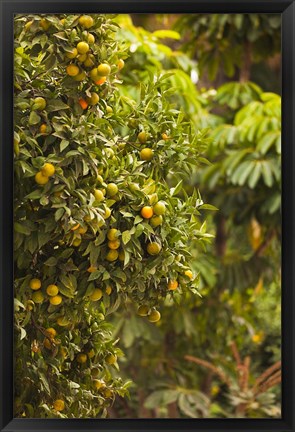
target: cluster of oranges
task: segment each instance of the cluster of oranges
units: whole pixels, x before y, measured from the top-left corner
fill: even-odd
[[[161,319],[161,315],[159,311],[154,308],[151,309],[149,306],[145,305],[140,305],[137,311],[138,315],[143,316],[143,317],[147,316],[149,321],[154,323],[159,321]]]
[[[87,32],[94,24],[93,18],[90,16],[84,15],[79,18],[79,24],[86,29],[83,33],[84,40],[80,40],[75,47],[69,47],[65,52],[65,60],[70,62],[66,68],[66,73],[76,81],[81,82],[89,78],[98,86],[103,85],[112,71],[112,67],[108,63],[104,62],[96,64],[96,59],[92,47],[95,43],[95,36],[91,33]],[[84,96],[79,98],[78,102],[82,109],[85,110],[90,106],[96,105],[99,101],[99,96],[96,92],[92,92],[89,96]],[[124,60],[120,58],[116,66],[116,70],[121,70],[124,66]]]
[[[37,304],[42,303],[45,299],[45,297],[41,289],[42,285],[41,280],[36,278],[34,278],[30,280],[29,287],[34,291],[32,295],[32,298],[33,302]],[[57,285],[51,284],[49,285],[48,285],[46,289],[46,293],[49,297],[49,300],[50,304],[56,306],[61,304],[63,300],[62,296],[59,293],[59,289]]]
[[[154,155],[154,151],[150,148],[148,147],[144,147],[140,152],[140,159],[143,161],[150,161],[152,160]],[[138,141],[142,144],[146,144],[147,141],[149,136],[144,130],[143,130],[139,132],[137,136]]]
[[[163,223],[163,215],[165,214],[166,210],[166,205],[164,201],[159,201],[152,206],[145,206],[142,208],[140,213],[143,218],[149,221],[151,226],[155,228]]]
[[[55,172],[55,167],[50,163],[45,163],[41,170],[35,175],[35,179],[36,183],[40,185],[44,185],[48,183],[49,179],[49,178],[53,176]]]

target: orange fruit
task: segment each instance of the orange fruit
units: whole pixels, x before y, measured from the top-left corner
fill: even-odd
[[[100,64],[97,68],[97,72],[99,76],[104,76],[102,77],[108,76],[111,72],[111,68],[108,64],[104,63]]]
[[[73,246],[77,247],[81,244],[82,240],[81,238],[75,238],[72,243]]]
[[[161,215],[165,214],[166,210],[166,205],[163,201],[159,201],[153,206],[153,210],[156,215]]]
[[[160,320],[161,316],[160,312],[156,310],[153,310],[148,316],[148,320],[151,322],[158,322]]]
[[[47,328],[45,332],[46,332],[47,336],[51,339],[55,339],[54,338],[57,334],[56,330],[53,328]]]
[[[118,240],[110,241],[109,240],[108,245],[109,249],[114,250],[118,249],[120,246],[120,240],[116,239]]]
[[[46,349],[50,350],[54,347],[53,346],[51,342],[48,338],[45,338],[43,342],[43,344]]]
[[[66,52],[66,57],[70,59],[71,59],[75,58],[78,54],[78,52],[77,48],[72,48],[71,50]]]
[[[66,71],[68,75],[73,77],[79,74],[79,67],[73,64],[71,64],[67,66]]]
[[[162,224],[163,220],[162,216],[160,215],[154,215],[150,220],[150,225],[154,228],[155,228],[160,225]]]
[[[52,297],[57,295],[59,291],[58,287],[56,285],[52,284],[50,285],[48,285],[46,289],[46,293],[50,296]]]
[[[101,85],[105,83],[106,81],[106,77],[104,76],[102,77],[96,81],[95,82],[96,85]]]
[[[103,201],[105,199],[104,196],[103,192],[101,190],[97,189],[95,189],[94,192],[95,200],[99,202]]]
[[[141,160],[146,161],[150,161],[153,157],[153,153],[154,153],[152,149],[148,148],[145,148],[140,151],[140,156]]]
[[[88,358],[91,359],[95,356],[95,352],[94,349],[91,349],[91,350],[87,352]]]
[[[120,260],[118,261],[124,262],[125,258],[125,253],[122,249],[119,253],[118,259]]]
[[[108,219],[111,215],[111,209],[108,207],[106,207],[104,211],[103,217],[104,219]]]
[[[147,133],[145,131],[141,131],[141,133],[140,131],[137,137],[141,144],[142,142],[142,144],[146,143],[147,139]]]
[[[111,197],[117,194],[118,192],[118,186],[114,183],[109,183],[107,186],[107,190],[106,190],[108,195]]]
[[[33,102],[32,110],[43,110],[45,109],[47,104],[45,99],[42,97],[36,97]]]
[[[149,206],[144,206],[141,210],[141,216],[146,219],[150,219],[153,215],[154,211],[153,213],[153,208]]]
[[[87,97],[86,99],[88,103],[88,104],[92,106],[97,104],[99,100],[99,95],[97,93],[93,92],[91,93],[91,97]]]
[[[107,236],[108,240],[113,241],[117,239],[120,234],[120,231],[115,228],[111,228],[107,233]]]
[[[101,289],[97,288],[96,289],[95,288],[93,292],[89,297],[89,299],[92,301],[97,301],[101,299],[103,295],[103,293]]]
[[[93,34],[89,33],[88,32],[87,39],[88,43],[90,44],[94,44],[95,42],[95,38]]]
[[[63,411],[65,407],[65,404],[63,400],[59,399],[58,399],[54,401],[53,406],[56,411]]]
[[[77,356],[77,362],[81,364],[86,363],[87,359],[87,355],[83,353],[79,353]]]
[[[42,168],[41,171],[41,172],[43,175],[44,176],[50,177],[54,175],[55,171],[55,167],[50,163],[45,163]]]
[[[110,262],[112,262],[116,260],[117,260],[117,259],[119,255],[119,254],[117,250],[109,250],[106,256],[106,260]]]
[[[82,41],[78,43],[76,47],[79,53],[82,54],[86,54],[89,50],[90,49],[88,43]],[[84,58],[83,62],[85,60]]]
[[[45,123],[41,125],[39,129],[39,132],[42,134],[46,134],[47,130],[47,126]]]
[[[49,300],[51,305],[58,305],[62,303],[62,297],[59,295],[55,295],[57,296],[52,296]]]
[[[118,69],[120,70],[124,67],[125,63],[123,59],[119,59],[118,63],[117,64]]]
[[[187,270],[183,273],[190,279],[193,279],[193,274],[191,270]]]
[[[33,299],[34,303],[37,303],[38,304],[43,302],[44,300],[44,296],[42,292],[40,291],[35,291],[32,295],[32,301]]]
[[[107,295],[110,295],[112,292],[112,288],[109,284],[106,288],[106,290],[105,290]]]
[[[79,19],[79,24],[83,27],[87,29],[91,28],[94,24],[94,21],[92,17],[88,15],[82,15]]]
[[[165,133],[162,134],[162,139],[164,140],[168,140],[169,138],[167,134]]]
[[[178,286],[178,281],[176,280],[170,280],[168,283],[168,290],[176,290]]]
[[[33,279],[32,278],[29,284],[30,288],[33,290],[39,290],[41,287],[41,280],[36,278]]]
[[[87,232],[88,228],[86,227],[81,227],[78,229],[78,233],[81,234],[85,234]]]
[[[40,185],[44,185],[48,183],[49,179],[49,177],[44,175],[43,174],[40,170],[35,176],[35,179],[36,183]]]
[[[137,311],[137,314],[141,316],[147,316],[149,311],[149,306],[145,305],[141,305],[141,307],[140,305]]]
[[[81,98],[79,98],[78,102],[82,109],[84,110],[88,108],[88,104],[85,99]]]
[[[156,242],[152,242],[147,245],[147,251],[149,255],[158,255],[160,252],[162,248],[160,244]]]

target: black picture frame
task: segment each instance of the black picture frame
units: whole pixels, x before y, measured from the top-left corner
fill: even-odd
[[[146,1],[130,0],[88,0],[84,2],[76,0],[25,1],[0,0],[1,32],[0,109],[0,130],[1,136],[0,155],[1,171],[0,191],[1,203],[0,226],[1,245],[0,254],[1,302],[1,319],[0,334],[1,340],[0,369],[0,430],[4,432],[29,431],[56,432],[80,430],[86,432],[98,430],[102,432],[137,431],[145,432],[152,431],[210,431],[214,432],[229,431],[239,432],[244,431],[259,432],[266,431],[295,432],[295,401],[294,397],[295,383],[294,375],[295,353],[295,304],[294,300],[295,280],[293,268],[294,263],[295,179],[295,123],[295,3],[290,0],[250,0],[246,1],[228,0],[212,0],[208,1],[186,0],[182,2],[175,0],[150,0]],[[282,419],[130,419],[126,420],[110,419],[13,419],[13,240],[13,151],[11,143],[13,142],[13,14],[18,13],[198,13],[280,13],[282,17],[282,167],[282,303]]]

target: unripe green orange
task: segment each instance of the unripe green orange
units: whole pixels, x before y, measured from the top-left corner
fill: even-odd
[[[100,64],[97,68],[97,72],[99,76],[108,76],[111,72],[111,68],[108,64],[104,63]]]
[[[158,322],[160,320],[161,316],[160,312],[156,310],[153,310],[148,316],[148,320],[151,322]]]
[[[32,295],[32,300],[35,301],[33,302],[38,304],[43,302],[44,300],[44,296],[42,292],[38,290],[39,291],[35,291]]]
[[[149,148],[145,148],[140,151],[140,156],[141,160],[145,161],[149,161],[152,160],[153,156],[153,154],[154,154],[152,149]]]
[[[99,202],[103,201],[105,199],[104,196],[103,192],[101,190],[97,189],[95,189],[94,192],[95,200]]]
[[[146,143],[147,139],[147,133],[145,131],[141,131],[141,133],[140,131],[137,137],[141,144],[142,144]]]
[[[103,293],[101,289],[97,288],[96,289],[95,288],[93,292],[89,297],[89,299],[92,301],[97,301],[101,299],[103,295]]]
[[[159,243],[155,242],[152,242],[147,245],[147,251],[149,255],[158,255],[160,253],[161,249],[161,245]]]
[[[107,186],[107,194],[111,197],[117,194],[118,192],[118,186],[114,183],[109,183]]]
[[[146,305],[143,305],[139,306],[139,307],[137,311],[137,314],[141,316],[147,316],[149,312],[149,307]]]
[[[150,224],[153,228],[157,228],[156,227],[161,225],[163,223],[163,219],[161,215],[154,215],[150,220]]]
[[[161,215],[165,214],[166,210],[166,206],[165,202],[161,201],[159,201],[153,206],[153,210],[156,216],[157,215]]]
[[[106,260],[110,262],[112,262],[116,260],[117,260],[117,259],[119,255],[119,254],[117,250],[109,250],[106,256]]]

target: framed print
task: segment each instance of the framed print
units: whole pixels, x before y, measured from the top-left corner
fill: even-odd
[[[1,431],[195,431],[266,431],[295,432],[294,411],[294,158],[294,1],[205,1],[172,2],[100,1],[1,1],[1,219],[1,396]]]

